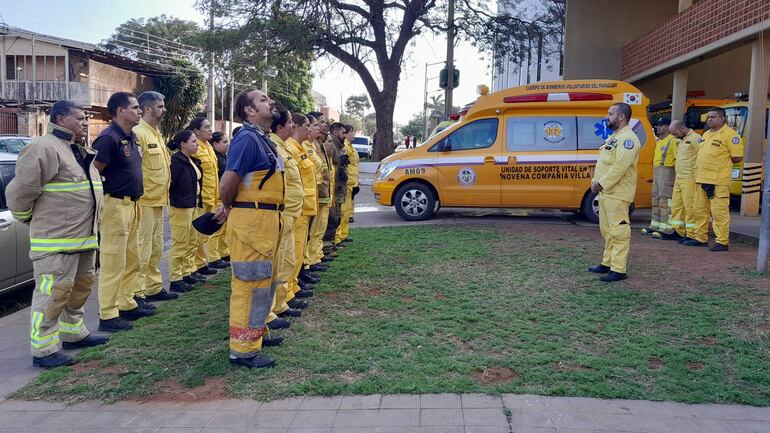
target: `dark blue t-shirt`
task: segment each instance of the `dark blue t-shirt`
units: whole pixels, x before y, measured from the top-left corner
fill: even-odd
[[[263,170],[269,170],[273,165],[269,156],[268,152],[272,155],[276,163],[275,169],[279,171],[282,170],[282,162],[276,152],[273,151],[269,138],[260,130],[255,128],[245,123],[243,127],[232,140],[228,149],[226,171],[234,171],[240,178],[244,178],[248,173]]]
[[[126,134],[114,121],[108,128],[101,132],[99,136],[92,145],[97,152],[95,160],[107,165],[101,173],[104,178],[103,185],[104,193],[113,196],[127,196],[138,198],[143,194],[142,155],[133,132]]]

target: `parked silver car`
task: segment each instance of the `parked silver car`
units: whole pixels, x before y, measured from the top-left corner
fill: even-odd
[[[6,202],[5,189],[15,174],[17,155],[13,153],[6,153],[0,152],[0,294],[27,283],[33,280],[33,274],[32,263],[29,257],[30,246],[29,239],[29,227],[16,221],[12,216]]]
[[[34,138],[23,136],[0,136],[0,152],[7,152],[11,153],[18,154],[23,147],[31,142]]]

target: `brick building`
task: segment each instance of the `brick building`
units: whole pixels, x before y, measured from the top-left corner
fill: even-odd
[[[745,167],[758,167],[762,164],[770,69],[770,0],[567,0],[564,79],[593,78],[621,79],[638,86],[653,103],[671,98],[673,118],[682,119],[688,92],[697,91],[710,99],[733,97],[738,91],[749,94],[749,113],[746,129]],[[759,208],[759,190],[744,179],[741,212],[748,215],[756,215]]]

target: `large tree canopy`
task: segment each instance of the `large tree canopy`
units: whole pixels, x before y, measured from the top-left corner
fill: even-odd
[[[380,159],[392,152],[394,128],[393,117],[403,61],[415,36],[427,31],[440,32],[447,30],[447,0],[399,0],[387,1],[365,0],[204,0],[216,4],[217,10],[226,11],[232,26],[247,30],[248,37],[262,40],[270,47],[268,57],[300,52],[331,56],[357,73],[364,85],[375,110],[377,127],[375,138],[374,158]],[[452,24],[460,38],[469,39],[482,49],[503,48],[515,56],[524,48],[515,41],[532,33],[532,25],[521,18],[508,15],[499,17],[489,9],[487,0],[457,0],[456,22]],[[504,40],[513,41],[505,45]]]

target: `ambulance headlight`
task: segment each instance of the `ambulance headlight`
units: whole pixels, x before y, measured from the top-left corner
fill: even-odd
[[[386,163],[382,165],[378,168],[378,173],[375,180],[382,180],[388,177],[398,166],[402,160],[395,160]]]
[[[739,179],[741,174],[741,170],[739,169],[732,169],[731,173],[731,177],[734,181],[735,180]]]

